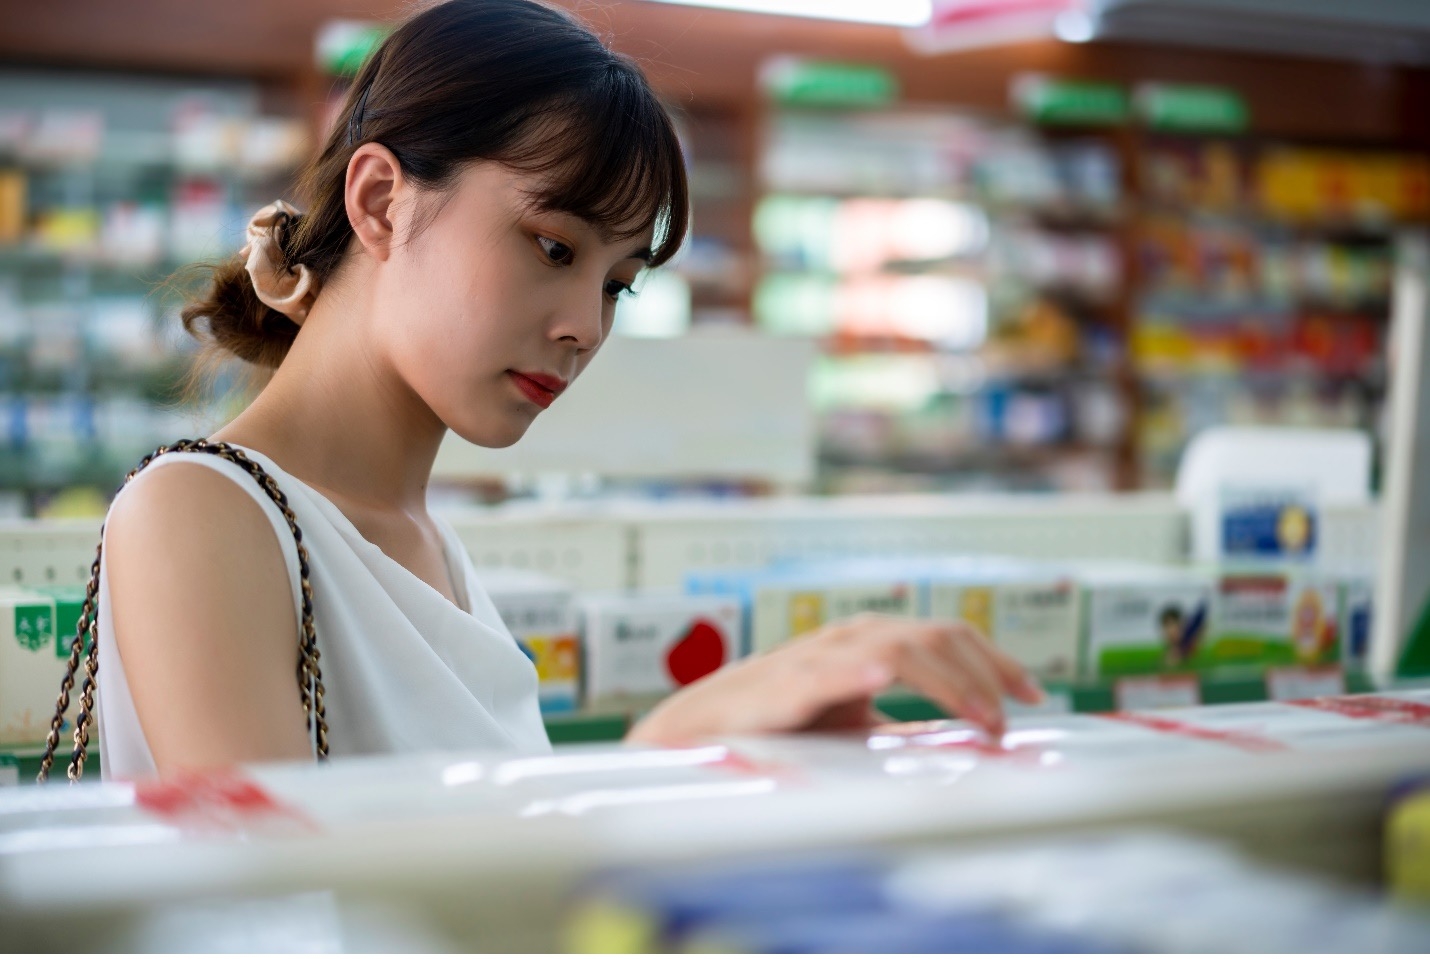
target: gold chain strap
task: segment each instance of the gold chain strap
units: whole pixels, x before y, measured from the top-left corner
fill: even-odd
[[[156,458],[171,452],[198,452],[214,454],[241,467],[256,481],[281,512],[293,536],[299,560],[302,603],[298,679],[304,715],[310,734],[316,729],[316,753],[321,761],[328,756],[328,731],[325,708],[325,690],[322,682],[314,620],[309,559],[299,526],[286,497],[269,474],[242,451],[226,443],[203,440],[182,440],[149,453],[124,479],[120,491]],[[81,613],[78,620],[38,776],[38,783],[48,782],[80,660],[84,657],[85,674],[73,736],[73,748],[67,772],[71,784],[81,780],[86,759],[98,672],[98,601],[103,542],[103,526]]]

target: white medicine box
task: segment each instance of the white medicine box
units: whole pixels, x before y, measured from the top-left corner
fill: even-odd
[[[739,656],[744,647],[742,604],[738,597],[711,595],[645,594],[610,594],[585,597],[580,603],[585,655],[585,700],[591,708],[645,706],[712,672]]]
[[[480,578],[500,617],[522,649],[534,663],[538,676],[538,694],[543,714],[570,712],[577,709],[580,683],[580,656],[579,636],[573,588],[563,580],[536,572],[500,569],[482,571]]]
[[[0,745],[32,745],[42,742],[48,732],[68,652],[63,640],[57,641],[58,628],[55,598],[17,587],[0,587]]]

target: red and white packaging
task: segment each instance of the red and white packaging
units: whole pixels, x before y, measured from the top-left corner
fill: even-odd
[[[588,707],[646,705],[712,672],[740,655],[743,645],[743,610],[738,598],[713,595],[643,594],[613,594],[584,597],[580,602],[586,654],[585,700]]]

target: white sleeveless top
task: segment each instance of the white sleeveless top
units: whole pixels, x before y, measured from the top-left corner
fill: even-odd
[[[503,624],[456,533],[441,517],[433,517],[443,538],[447,563],[462,609],[365,538],[329,499],[285,472],[262,453],[238,447],[273,476],[293,510],[309,554],[315,625],[321,657],[331,756],[447,749],[547,752],[551,748],[539,713],[536,671]],[[100,578],[98,721],[103,776],[107,779],[135,779],[155,775],[156,768],[133,704],[113,629],[106,571],[102,563]],[[296,546],[283,514],[242,468],[210,453],[170,453],[154,461],[141,476],[175,462],[197,463],[225,474],[262,506],[281,545],[290,578],[297,620],[301,621],[301,592]]]

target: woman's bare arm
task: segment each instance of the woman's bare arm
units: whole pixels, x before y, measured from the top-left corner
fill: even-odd
[[[138,717],[159,773],[245,762],[308,758],[312,755],[304,724],[297,679],[299,636],[288,571],[274,530],[259,504],[227,478],[204,466],[176,462],[137,477],[111,512],[107,525],[105,560],[115,636]]]

